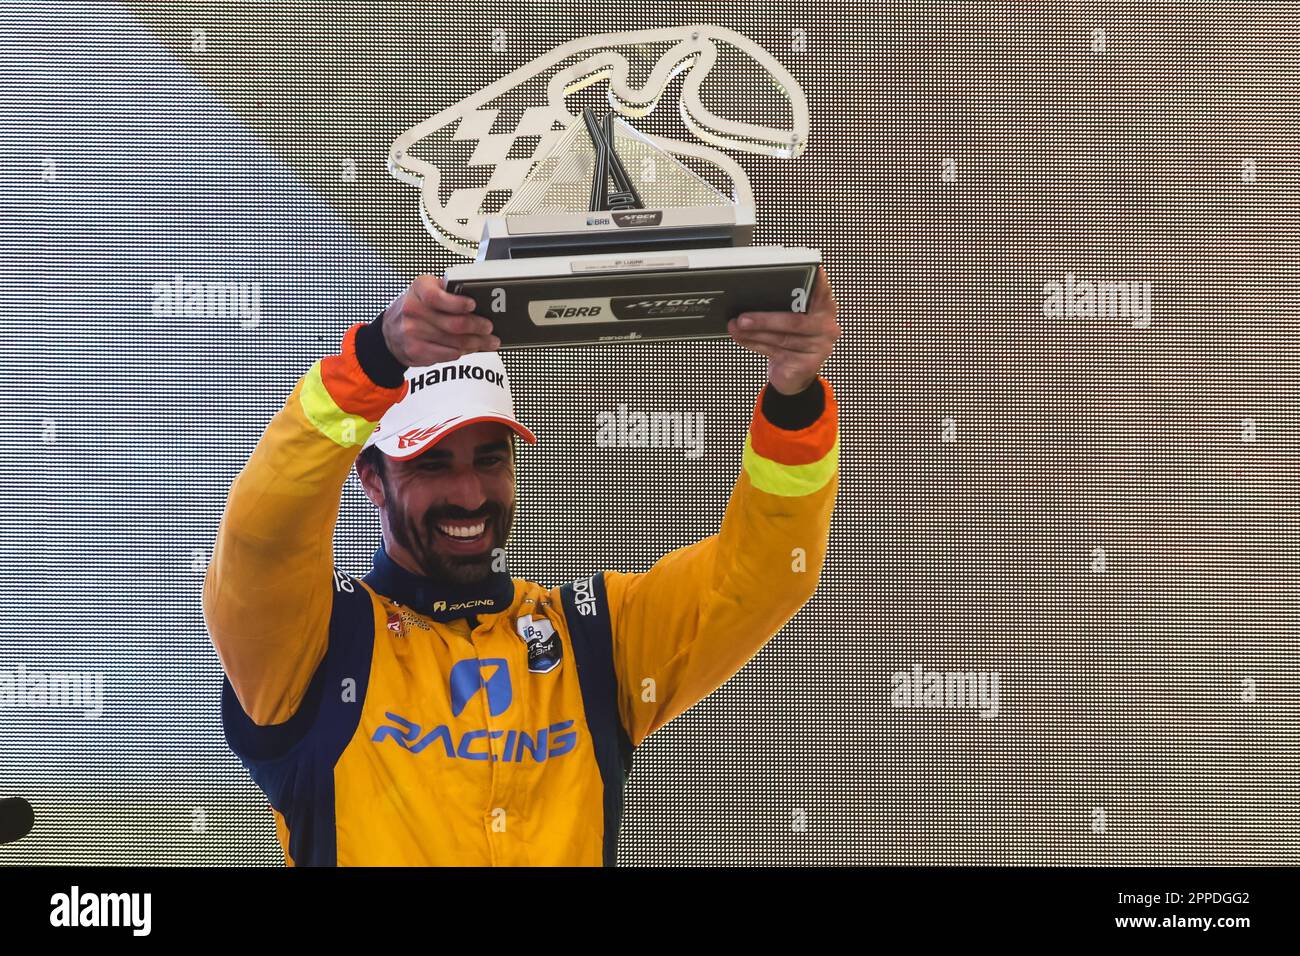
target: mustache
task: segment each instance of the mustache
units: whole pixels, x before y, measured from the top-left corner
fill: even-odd
[[[439,509],[432,509],[425,514],[424,523],[429,528],[444,520],[469,520],[499,518],[503,515],[504,509],[500,504],[493,502],[480,509],[472,512],[458,507],[450,507]]]

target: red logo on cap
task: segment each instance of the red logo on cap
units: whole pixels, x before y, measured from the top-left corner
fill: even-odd
[[[398,450],[405,449],[421,443],[438,432],[450,423],[454,421],[461,416],[455,416],[435,425],[408,430],[398,435]]]

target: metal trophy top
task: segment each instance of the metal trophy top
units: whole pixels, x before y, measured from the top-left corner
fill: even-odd
[[[587,211],[705,206],[722,208],[733,206],[732,201],[645,136],[609,113],[599,122],[590,107],[572,121],[564,135],[548,155],[537,163],[498,215],[521,216]],[[610,192],[609,179],[619,180],[620,189]],[[635,179],[626,172],[630,168],[636,172]]]
[[[477,260],[446,270],[447,288],[475,299],[478,313],[491,319],[503,348],[725,336],[727,320],[741,311],[803,311],[821,257],[815,250],[750,246],[755,216],[749,182],[742,168],[719,149],[640,132],[622,118],[648,115],[673,76],[685,70],[679,107],[687,127],[709,143],[793,158],[807,141],[807,107],[797,83],[768,54],[734,31],[700,26],[610,34],[571,42],[404,134],[392,147],[389,166],[394,175],[421,186],[421,214],[427,228],[445,246]],[[700,86],[713,70],[722,41],[749,53],[790,103],[796,128],[783,130],[716,117],[699,102]],[[417,155],[421,141],[454,122],[449,142],[471,139],[476,143],[467,168],[490,167],[486,185],[443,189],[444,169]],[[493,132],[501,102],[550,70],[546,106],[528,105],[511,133]],[[606,78],[612,112],[600,118],[589,107],[576,116],[565,107],[566,95]],[[629,86],[625,47],[644,51],[652,41],[671,43],[640,88]],[[681,162],[685,155],[706,163],[730,182],[730,198]]]

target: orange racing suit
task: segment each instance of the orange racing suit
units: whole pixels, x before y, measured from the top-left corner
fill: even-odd
[[[349,327],[339,353],[319,360],[298,381],[231,487],[202,591],[205,620],[225,671],[220,704],[226,740],[268,798],[287,865],[614,865],[625,784],[636,745],[733,676],[808,601],[821,575],[838,481],[838,423],[834,393],[821,376],[801,395],[785,396],[766,386],[754,407],[735,484],[719,532],[664,556],[644,573],[606,571],[554,588],[499,573],[471,594],[409,572],[378,548],[372,571],[359,579],[334,566],[333,541],[342,488],[364,442],[386,410],[406,393],[402,369],[382,346],[381,318]]]

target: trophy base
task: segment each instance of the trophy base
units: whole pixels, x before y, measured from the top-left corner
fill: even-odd
[[[481,261],[449,267],[444,277],[449,291],[475,299],[475,312],[491,321],[502,348],[561,346],[726,337],[728,321],[744,311],[806,312],[821,256],[818,250],[772,246],[729,248],[676,250],[660,252],[559,256]]]

